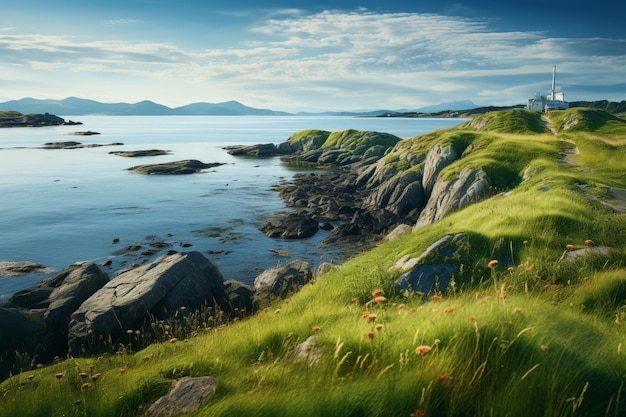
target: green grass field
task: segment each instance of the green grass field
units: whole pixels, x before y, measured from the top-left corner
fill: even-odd
[[[187,338],[169,344],[168,338],[136,353],[122,347],[100,357],[60,360],[57,364],[23,372],[0,384],[0,416],[142,416],[153,401],[167,392],[174,378],[211,375],[219,381],[216,396],[192,416],[546,416],[626,416],[626,251],[626,215],[601,204],[609,188],[626,188],[626,123],[603,112],[579,108],[549,114],[556,135],[544,128],[539,114],[516,110],[488,114],[456,128],[434,132],[399,143],[394,151],[385,157],[394,170],[404,168],[395,157],[410,148],[418,159],[437,143],[453,143],[465,156],[440,173],[449,178],[466,166],[483,167],[494,181],[498,194],[419,230],[382,244],[325,274],[293,296],[251,317],[221,327],[199,322]],[[464,233],[469,237],[470,253],[452,287],[432,298],[395,290],[393,283],[400,273],[389,268],[406,253],[415,256],[446,234]],[[608,255],[588,255],[572,261],[562,261],[563,252],[592,246],[612,248]],[[314,334],[315,344],[309,359],[297,359],[295,347]],[[381,291],[386,301],[371,301]],[[499,261],[492,269],[487,266],[491,260]]]

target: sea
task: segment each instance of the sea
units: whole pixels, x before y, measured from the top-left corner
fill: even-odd
[[[0,129],[0,261],[29,261],[46,265],[44,272],[21,277],[0,277],[0,301],[6,301],[11,294],[29,287],[74,263],[88,261],[104,265],[102,269],[112,278],[122,271],[155,258],[170,251],[200,251],[218,267],[225,280],[232,279],[251,284],[263,270],[300,258],[308,259],[314,267],[323,262],[342,263],[346,255],[341,249],[320,247],[328,232],[321,231],[311,238],[300,240],[284,240],[266,237],[258,228],[278,212],[290,212],[275,190],[277,185],[287,182],[303,168],[293,168],[278,157],[262,158],[233,157],[224,150],[224,146],[283,142],[293,133],[306,129],[337,131],[351,129],[385,132],[407,139],[438,129],[453,127],[467,119],[314,116],[62,116],[67,120],[81,121],[84,125]],[[175,161],[194,158],[206,163],[218,162],[224,164],[192,175],[141,175],[127,170],[131,166]],[[115,156],[110,151],[159,149],[169,151],[167,155],[133,158]],[[76,149],[43,149],[45,142],[77,141],[86,144],[109,145]],[[92,131],[100,134],[87,136],[71,135],[79,131]]]

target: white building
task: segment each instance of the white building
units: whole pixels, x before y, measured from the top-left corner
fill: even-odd
[[[534,97],[528,99],[527,109],[540,112],[545,112],[551,110],[563,110],[569,108],[569,103],[564,101],[564,92],[556,92],[555,84],[556,66],[553,67],[552,86],[551,93],[546,96],[541,95],[541,93],[536,93]]]

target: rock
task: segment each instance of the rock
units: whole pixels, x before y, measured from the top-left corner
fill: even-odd
[[[413,230],[412,226],[405,224],[400,224],[384,237],[384,240],[392,240],[396,238],[401,235],[409,233]]]
[[[311,280],[313,276],[312,271],[308,262],[303,260],[294,260],[284,266],[267,269],[255,279],[254,286],[257,292],[257,297],[262,299],[275,297],[286,298],[290,293],[294,293]]]
[[[395,268],[408,271],[403,273],[395,282],[396,287],[401,290],[410,290],[417,293],[422,293],[425,297],[430,293],[437,291],[443,291],[447,288],[452,277],[457,274],[461,266],[461,259],[467,250],[466,240],[467,236],[463,234],[458,234],[454,236],[447,235],[440,239],[429,247],[417,258],[412,258],[405,256],[396,263]]]
[[[260,230],[265,233],[268,237],[278,237],[286,239],[301,239],[310,237],[316,234],[319,229],[319,222],[305,215],[294,213],[281,218],[273,219],[260,227]]]
[[[100,135],[100,133],[99,132],[89,131],[79,131],[75,132],[69,133],[69,135],[82,136]]]
[[[246,146],[234,146],[224,147],[228,154],[235,156],[246,156],[255,157],[272,156],[281,155],[282,153],[273,143],[269,143],[267,144],[258,144]]]
[[[297,362],[298,361],[306,362],[308,366],[313,367],[320,363],[323,353],[321,349],[315,346],[316,337],[313,335],[308,337],[305,341],[297,345],[294,351],[294,356]]]
[[[233,280],[224,281],[224,290],[226,302],[229,304],[227,311],[233,312],[238,311],[246,314],[250,314],[257,310],[257,306],[254,300],[255,290],[253,286],[246,285],[241,282]]]
[[[183,306],[193,311],[208,303],[223,305],[227,304],[224,296],[222,275],[210,261],[198,252],[178,253],[164,256],[150,263],[125,272],[113,279],[84,302],[71,316],[69,327],[69,337],[75,352],[81,352],[82,344],[87,348],[98,348],[99,338],[110,338],[115,342],[122,340],[127,329],[141,329],[149,318],[164,319]]]
[[[26,275],[30,274],[43,272],[46,270],[46,266],[38,263],[30,262],[18,262],[0,261],[0,277],[10,277]]]
[[[114,155],[124,157],[137,157],[156,156],[167,155],[171,152],[164,150],[152,149],[150,150],[146,150],[124,151],[113,151],[108,153]]]
[[[593,246],[569,251],[565,251],[561,259],[562,260],[570,261],[589,255],[599,255],[603,256],[608,257],[612,249],[612,248],[604,246]]]
[[[438,144],[433,147],[427,154],[424,163],[423,174],[423,178],[422,182],[424,191],[427,197],[430,197],[434,186],[437,180],[438,176],[442,169],[446,167],[456,160],[458,156],[452,145],[449,145],[444,147]]]
[[[45,149],[72,149],[91,148],[107,146],[120,146],[124,144],[122,143],[116,142],[108,144],[84,144],[80,142],[72,141],[65,141],[61,142],[49,142],[44,144],[43,147]]]
[[[322,262],[317,268],[315,272],[315,277],[319,277],[332,270],[337,268],[339,266],[338,265],[327,262]]]
[[[41,362],[51,361],[54,356],[66,356],[68,352],[67,336],[68,332],[67,324],[71,315],[81,304],[109,281],[108,275],[93,263],[84,263],[79,265],[73,265],[49,279],[42,281],[39,285],[15,293],[6,304],[0,307],[0,332],[3,336],[0,345],[0,357],[7,358],[6,363],[0,362],[0,375],[5,371],[17,351]]]
[[[460,173],[458,178],[449,181],[439,180],[436,182],[431,195],[426,206],[421,212],[416,224],[415,229],[437,222],[450,213],[461,209],[484,198],[490,194],[490,181],[488,176],[482,169],[476,170],[466,167]]]
[[[203,170],[223,165],[222,163],[213,163],[207,164],[197,160],[182,160],[173,162],[158,164],[141,165],[128,168],[128,170],[147,175],[176,175],[197,173]]]
[[[146,412],[146,417],[170,417],[195,411],[207,403],[215,394],[217,386],[217,382],[215,378],[208,376],[203,377],[184,377],[179,379],[174,382],[168,394],[158,399]]]

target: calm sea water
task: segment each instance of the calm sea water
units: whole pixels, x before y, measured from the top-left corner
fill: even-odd
[[[0,129],[0,261],[29,261],[41,263],[49,267],[49,273],[17,278],[0,277],[0,300],[77,261],[112,262],[105,270],[111,277],[128,266],[147,260],[139,254],[150,247],[148,243],[161,240],[173,245],[158,252],[163,255],[168,249],[184,251],[199,250],[218,266],[225,278],[251,283],[261,270],[302,256],[314,263],[341,261],[341,254],[318,247],[327,232],[320,232],[313,238],[300,241],[286,241],[267,238],[258,228],[275,212],[287,210],[272,186],[290,178],[296,173],[277,158],[257,159],[238,158],[228,155],[221,147],[235,144],[280,143],[297,131],[313,128],[334,131],[351,128],[387,132],[406,139],[435,129],[451,127],[463,121],[451,119],[356,118],[346,117],[221,117],[217,116],[143,117],[84,116],[70,118],[83,122],[82,126]],[[126,170],[135,165],[172,161],[195,158],[207,163],[218,162],[226,164],[198,174],[178,176],[144,176]],[[104,144],[120,142],[125,145],[77,149],[55,150],[41,149],[43,143],[74,140],[87,144]],[[171,155],[139,158],[125,158],[108,154],[115,150],[136,150],[161,149],[170,151]],[[69,136],[73,132],[87,130],[101,132],[92,136]],[[271,249],[282,249],[291,252],[291,257],[278,257]],[[141,249],[130,253],[124,249],[130,245],[141,245]]]

